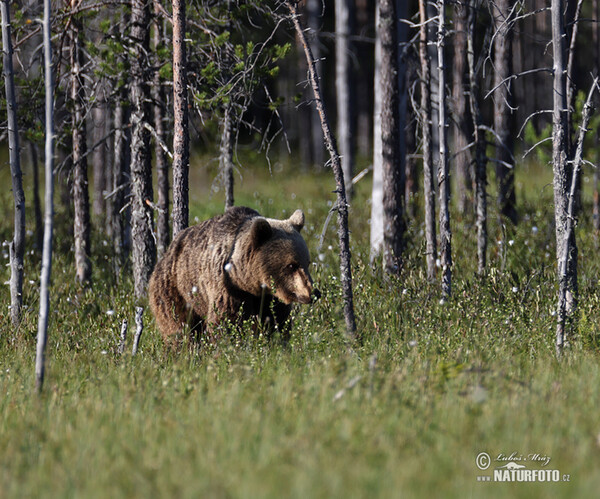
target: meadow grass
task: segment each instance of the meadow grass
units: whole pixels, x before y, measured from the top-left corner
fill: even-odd
[[[501,229],[491,205],[489,271],[486,279],[475,277],[475,227],[471,216],[453,213],[454,275],[452,299],[441,300],[439,285],[425,282],[422,223],[411,219],[404,272],[400,278],[388,278],[369,264],[369,179],[359,182],[351,209],[355,305],[362,344],[351,343],[344,339],[334,217],[319,248],[324,221],[334,199],[332,177],[327,173],[304,174],[275,163],[271,168],[243,169],[237,179],[236,203],[256,208],[266,216],[281,217],[301,207],[308,218],[304,234],[313,258],[312,274],[323,295],[314,306],[296,308],[290,343],[243,334],[223,338],[215,348],[177,353],[165,349],[148,312],[145,316],[146,327],[138,356],[117,354],[121,319],[129,319],[131,335],[135,305],[130,278],[117,283],[110,266],[110,245],[103,235],[94,234],[93,285],[84,289],[75,284],[70,237],[59,210],[51,303],[47,380],[42,396],[35,395],[33,370],[37,319],[39,258],[29,236],[24,297],[26,308],[21,328],[14,332],[8,319],[8,285],[0,290],[0,497],[505,497],[593,497],[600,488],[600,375],[598,333],[599,311],[597,242],[584,215],[579,226],[580,301],[577,332],[561,362],[554,355],[554,315],[556,291],[550,179],[548,170],[529,164],[517,172],[521,221],[516,229]],[[478,453],[550,456],[546,469],[560,469],[560,483],[481,483],[476,479],[507,463],[495,460],[487,471],[478,470],[475,460]],[[191,218],[202,219],[222,211],[222,198],[213,181],[213,168],[195,167],[192,176]],[[3,241],[11,237],[10,196],[2,195],[0,201],[5,216],[0,228]],[[528,469],[544,469],[530,460],[524,463]],[[2,282],[9,279],[9,267],[2,267]]]

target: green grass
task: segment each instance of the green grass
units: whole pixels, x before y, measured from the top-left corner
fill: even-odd
[[[421,219],[411,221],[406,270],[400,279],[388,279],[368,264],[368,178],[359,183],[351,211],[356,312],[363,345],[349,345],[344,338],[336,254],[335,222],[328,229],[319,257],[317,248],[334,186],[330,173],[307,176],[274,164],[271,174],[260,168],[241,170],[235,201],[256,208],[266,215],[279,217],[299,207],[307,214],[306,238],[314,260],[313,275],[324,296],[315,306],[296,309],[290,345],[244,335],[224,339],[212,351],[173,353],[165,349],[149,315],[138,356],[117,355],[120,321],[128,317],[132,330],[135,304],[129,279],[117,285],[111,275],[108,250],[99,234],[94,235],[94,285],[84,290],[75,284],[70,242],[59,210],[53,281],[46,385],[41,398],[35,395],[33,371],[38,300],[38,255],[28,255],[24,296],[26,308],[22,327],[14,333],[8,319],[8,285],[0,291],[0,498],[20,497],[593,497],[600,487],[600,424],[596,415],[600,404],[599,309],[597,243],[584,216],[578,229],[581,297],[577,333],[566,356],[558,363],[554,354],[555,267],[549,171],[529,164],[517,172],[522,223],[508,234],[503,250],[493,207],[490,216],[490,271],[487,280],[476,278],[474,226],[471,217],[453,214],[455,260],[453,298],[441,303],[439,286],[425,284]],[[537,453],[552,457],[548,467],[570,475],[569,483],[482,483],[474,460],[483,450],[492,455]],[[211,167],[194,167],[191,215],[200,219],[222,211],[222,192],[215,192]],[[11,235],[10,198],[7,193],[0,197],[4,217],[0,235],[5,240]],[[9,278],[9,268],[2,266],[2,283]]]

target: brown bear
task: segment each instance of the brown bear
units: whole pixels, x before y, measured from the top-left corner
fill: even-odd
[[[157,325],[166,341],[187,327],[199,338],[206,330],[212,331],[217,324],[228,320],[239,323],[244,320],[254,317],[273,326],[285,326],[293,303],[309,303],[318,295],[309,272],[309,252],[300,232],[304,225],[304,214],[297,209],[288,220],[265,219],[257,211],[244,207],[232,207],[223,214],[181,231],[156,266],[149,282],[149,300]]]

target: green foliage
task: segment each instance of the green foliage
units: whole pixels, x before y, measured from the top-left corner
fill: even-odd
[[[469,223],[454,223],[454,298],[441,302],[439,286],[426,284],[420,219],[411,220],[405,271],[399,279],[386,277],[369,263],[368,226],[370,185],[367,179],[358,183],[351,208],[353,267],[356,312],[364,344],[349,346],[344,338],[335,222],[328,227],[322,247],[318,241],[333,198],[334,180],[327,174],[304,175],[277,162],[269,175],[263,164],[242,170],[236,199],[270,217],[280,217],[302,207],[308,220],[303,231],[313,258],[312,275],[323,296],[315,305],[296,308],[289,344],[245,331],[222,336],[215,346],[173,352],[165,348],[147,311],[139,355],[117,354],[121,320],[129,319],[131,340],[135,304],[130,278],[114,279],[106,237],[96,234],[93,241],[94,287],[85,290],[75,285],[68,218],[58,206],[46,388],[39,399],[34,394],[33,359],[37,318],[39,261],[29,236],[24,288],[25,316],[21,328],[14,334],[8,317],[9,287],[0,288],[0,418],[2,422],[0,464],[2,497],[335,497],[430,497],[465,497],[465,493],[483,497],[593,497],[600,486],[597,411],[600,402],[599,309],[597,242],[585,217],[578,226],[581,295],[578,332],[562,362],[555,361],[553,342],[556,293],[551,193],[542,187],[550,181],[547,168],[525,164],[516,172],[522,222],[501,246],[492,224],[488,278],[475,278],[474,235]],[[572,476],[570,483],[477,483],[476,454],[541,453],[551,457],[550,468]],[[203,218],[222,212],[222,192],[210,191],[204,157],[191,167],[191,218]],[[0,238],[9,239],[12,230],[8,216],[0,226]],[[0,207],[9,211],[10,192],[0,193]],[[521,181],[539,177],[539,187]],[[2,266],[2,281],[8,280],[9,268]],[[245,163],[257,160],[254,150]]]

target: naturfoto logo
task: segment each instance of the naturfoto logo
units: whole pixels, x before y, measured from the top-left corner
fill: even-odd
[[[510,454],[498,453],[494,459],[494,462],[498,463],[491,475],[481,475],[477,477],[477,481],[482,482],[550,482],[570,481],[570,475],[561,473],[558,469],[546,469],[552,458],[546,454],[536,453],[523,454],[516,452]],[[480,452],[476,458],[476,464],[479,469],[483,471],[489,469],[492,464],[492,457],[486,452]]]

